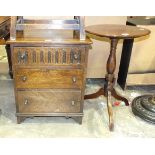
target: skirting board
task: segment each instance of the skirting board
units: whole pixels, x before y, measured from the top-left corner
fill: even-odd
[[[145,73],[143,74],[128,74],[127,77],[126,86],[137,85],[155,85],[155,73]]]

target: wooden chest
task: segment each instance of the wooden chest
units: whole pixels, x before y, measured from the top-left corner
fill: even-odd
[[[45,41],[24,41],[21,39],[18,40],[9,42],[11,45],[13,68],[14,84],[15,92],[16,108],[17,122],[20,123],[23,119],[23,118],[35,116],[62,116],[71,117],[80,123],[82,123],[83,109],[84,96],[85,86],[85,80],[87,65],[88,51],[90,47],[91,42],[88,38],[84,41],[75,40],[63,42],[56,42],[48,41],[48,43]]]

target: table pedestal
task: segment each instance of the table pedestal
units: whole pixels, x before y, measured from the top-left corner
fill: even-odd
[[[111,96],[115,97],[116,99],[124,101],[127,106],[129,105],[128,100],[117,93],[115,89],[114,88],[115,80],[114,73],[116,66],[116,51],[118,40],[117,38],[111,38],[110,41],[111,39],[111,44],[109,57],[108,57],[106,69],[107,69],[107,73],[105,79],[106,77],[106,83],[104,87],[105,88],[100,88],[99,91],[98,91],[95,93],[87,95],[84,96],[84,99],[90,99],[99,97],[101,95],[105,95],[103,96],[107,97],[107,105],[109,117],[109,127],[110,131],[113,131],[114,127],[113,113],[112,108],[111,100]]]

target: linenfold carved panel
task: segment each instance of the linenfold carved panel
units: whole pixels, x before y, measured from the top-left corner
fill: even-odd
[[[33,47],[14,47],[14,56],[13,54],[14,63],[17,65],[37,65],[35,64],[42,65],[47,65],[51,64],[58,65],[64,64],[63,65],[67,64],[66,65],[72,64],[70,65],[79,64],[84,64],[85,62],[85,48],[59,48],[45,47],[41,48]]]

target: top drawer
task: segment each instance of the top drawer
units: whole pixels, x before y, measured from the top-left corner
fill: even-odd
[[[49,65],[76,65],[85,64],[86,60],[86,52],[85,47],[67,47],[63,48],[57,47],[14,47],[13,54],[14,65],[24,65],[42,65],[40,66]]]

